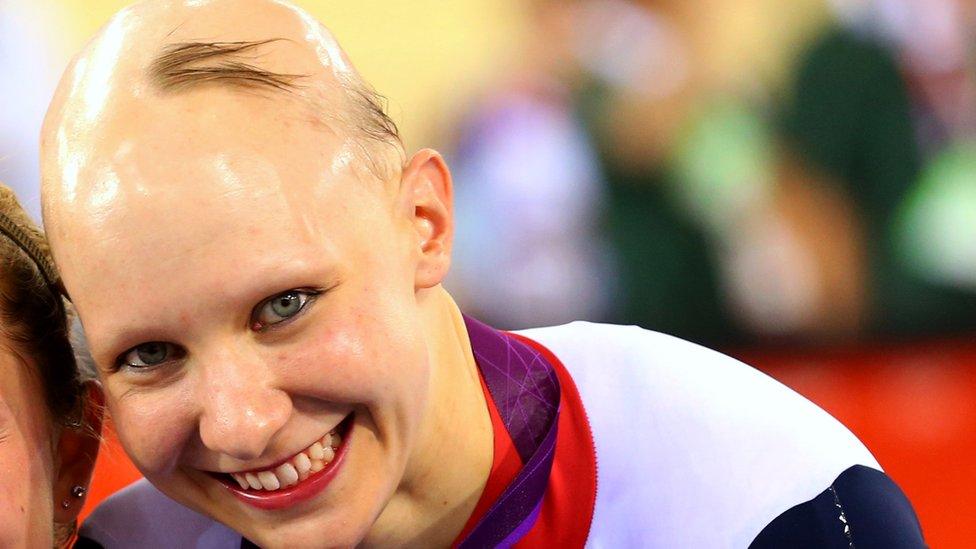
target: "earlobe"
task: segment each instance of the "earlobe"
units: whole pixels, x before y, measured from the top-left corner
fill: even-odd
[[[57,445],[56,463],[58,464],[57,479],[53,486],[54,515],[56,523],[69,524],[74,522],[85,502],[100,444],[104,397],[100,387],[95,381],[85,383],[84,389],[85,401],[82,421],[79,427],[68,426],[62,428]]]
[[[453,230],[453,213],[452,206],[453,192],[451,176],[448,167],[440,154],[430,149],[423,149],[415,154],[405,168],[403,177],[405,191],[409,194],[407,198],[411,209],[412,221],[418,240],[419,259],[417,264],[415,285],[417,289],[430,288],[440,283],[449,271]]]

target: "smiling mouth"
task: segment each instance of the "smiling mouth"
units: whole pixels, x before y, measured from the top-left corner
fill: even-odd
[[[351,435],[353,414],[350,414],[335,428],[305,449],[275,466],[263,469],[229,473],[210,473],[239,499],[253,506],[263,509],[281,509],[312,497],[322,491],[336,474],[340,466]]]

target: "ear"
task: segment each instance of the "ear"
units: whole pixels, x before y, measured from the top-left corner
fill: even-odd
[[[453,212],[452,208],[453,192],[451,176],[445,161],[439,153],[430,149],[423,149],[416,153],[404,168],[401,183],[401,203],[412,223],[419,253],[414,286],[418,289],[430,288],[442,282],[449,269],[453,232]]]
[[[91,479],[100,444],[104,398],[100,385],[92,381],[86,383],[84,387],[85,402],[82,425],[78,428],[62,427],[57,447],[57,477],[53,487],[54,517],[56,523],[69,524],[74,522],[83,506],[90,487]],[[75,487],[82,487],[82,492],[78,494]]]

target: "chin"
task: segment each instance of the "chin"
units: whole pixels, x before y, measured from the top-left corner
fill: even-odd
[[[232,516],[214,517],[263,549],[290,548],[317,548],[350,547],[358,545],[368,534],[375,520],[375,513],[358,505],[361,501],[351,501],[352,505],[339,507],[329,502],[324,502],[315,508],[305,510],[300,514],[277,511],[267,511],[236,513]]]
[[[310,521],[306,524],[287,525],[277,528],[269,527],[246,537],[251,541],[264,549],[317,548],[342,548],[353,547],[359,544],[368,532],[368,527],[361,530],[350,528],[341,519],[337,521]]]

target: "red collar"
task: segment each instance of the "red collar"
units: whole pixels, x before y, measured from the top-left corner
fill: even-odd
[[[557,357],[539,343],[515,334],[507,334],[534,348],[553,365],[561,387],[561,394],[555,457],[539,517],[533,527],[515,546],[521,549],[551,547],[582,547],[587,539],[594,509],[596,493],[596,457],[591,430],[577,389],[571,377]],[[464,539],[519,472],[523,464],[511,438],[504,425],[483,379],[482,386],[492,423],[494,435],[494,454],[490,475],[475,509],[455,543]]]

